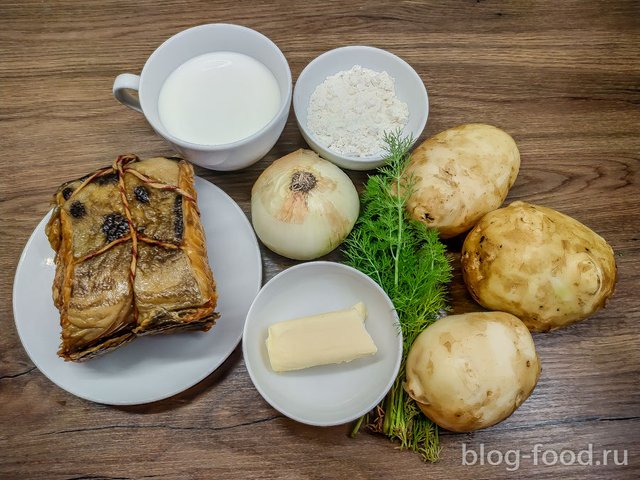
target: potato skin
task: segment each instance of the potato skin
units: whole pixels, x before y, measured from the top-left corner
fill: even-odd
[[[530,332],[518,318],[504,312],[477,312],[445,317],[437,321],[420,334],[412,346],[408,356],[405,388],[427,417],[443,428],[456,432],[467,432],[491,426],[510,416],[528,397],[536,386],[541,367]]]
[[[581,320],[598,310],[614,292],[617,272],[613,250],[605,240],[580,222],[552,209],[517,201],[504,208],[487,213],[467,236],[463,245],[461,261],[464,281],[475,300],[488,309],[506,311],[520,318],[531,331],[541,332],[559,328]]]
[[[411,217],[439,231],[442,238],[449,238],[469,230],[486,213],[500,207],[516,179],[520,165],[520,155],[515,141],[505,131],[486,124],[465,124],[444,131],[427,140],[415,149],[404,175],[414,178],[414,190],[407,203],[407,210]]]

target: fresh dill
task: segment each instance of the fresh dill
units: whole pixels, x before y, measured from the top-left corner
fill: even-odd
[[[361,197],[362,211],[355,228],[345,242],[343,250],[345,263],[363,272],[376,281],[387,293],[395,306],[403,336],[403,357],[399,373],[390,391],[378,407],[357,422],[352,432],[354,437],[363,424],[369,429],[400,441],[400,449],[408,449],[420,453],[426,460],[437,461],[440,451],[437,426],[424,416],[414,401],[408,396],[403,387],[407,354],[416,337],[446,309],[446,286],[451,278],[451,269],[444,246],[439,240],[437,232],[408,217],[405,207],[414,185],[413,179],[404,177],[403,173],[410,159],[411,138],[402,137],[399,131],[385,136],[388,163],[375,174],[369,177]]]

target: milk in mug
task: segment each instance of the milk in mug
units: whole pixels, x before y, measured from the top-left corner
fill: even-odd
[[[218,145],[230,143],[249,137],[262,129],[276,116],[281,102],[279,86],[272,72],[263,64],[250,56],[234,52],[221,51],[208,53],[194,57],[181,65],[171,73],[162,86],[159,97],[158,106],[160,120],[169,134],[181,140],[202,145]]]

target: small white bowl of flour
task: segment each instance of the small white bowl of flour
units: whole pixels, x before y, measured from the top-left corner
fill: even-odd
[[[402,59],[384,50],[366,46],[348,46],[329,51],[319,56],[306,66],[296,82],[293,97],[294,110],[301,133],[311,148],[321,156],[343,168],[355,170],[369,170],[383,165],[385,161],[384,134],[400,130],[406,136],[411,135],[416,141],[425,127],[428,115],[428,95],[422,80],[412,67]]]

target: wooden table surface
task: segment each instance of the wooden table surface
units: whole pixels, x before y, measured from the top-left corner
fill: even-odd
[[[462,448],[521,452],[516,476],[543,478],[638,478],[640,474],[640,353],[639,341],[640,225],[640,3],[631,1],[496,2],[492,1],[382,2],[251,2],[35,1],[15,2],[4,0],[0,5],[0,133],[1,156],[0,343],[0,479],[195,478],[500,478],[515,470],[515,455],[508,456],[511,465],[463,465]],[[348,426],[315,429],[282,417],[263,400],[250,382],[239,348],[214,374],[182,394],[153,404],[119,408],[82,401],[54,385],[35,368],[19,342],[11,309],[12,282],[19,256],[31,232],[49,208],[50,195],[60,183],[108,163],[119,153],[135,152],[142,156],[172,154],[168,146],[156,136],[141,115],[118,104],[111,96],[112,79],[121,72],[139,72],[147,57],[164,40],[184,28],[208,22],[234,22],[257,29],[275,41],[289,60],[294,80],[309,61],[326,50],[345,45],[365,44],[385,48],[407,60],[420,74],[430,94],[430,116],[422,139],[460,123],[485,122],[502,127],[516,139],[523,159],[520,174],[506,202],[519,199],[554,207],[582,221],[606,238],[615,250],[619,273],[618,289],[607,308],[581,323],[557,332],[534,336],[544,370],[535,392],[513,416],[495,427],[471,434],[441,433],[442,461],[431,465],[374,434],[362,433],[355,439],[347,438]],[[275,159],[305,145],[291,115],[280,141],[264,159],[242,172],[221,173],[199,169],[198,173],[223,188],[249,215],[250,187],[263,169]],[[619,462],[627,452],[627,466],[603,465],[547,466],[531,457],[536,443],[539,451],[585,450],[592,443],[595,463],[604,449],[617,450]],[[450,290],[454,313],[476,310],[457,273]],[[262,249],[265,281],[294,263]],[[359,188],[367,175],[349,173]],[[460,242],[453,241],[450,251],[459,252]]]

